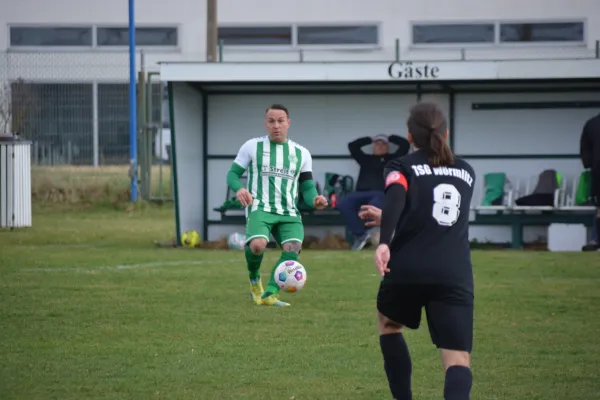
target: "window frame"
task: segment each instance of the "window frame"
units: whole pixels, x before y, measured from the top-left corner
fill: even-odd
[[[250,45],[224,45],[224,50],[242,51],[247,50],[265,52],[274,51],[279,52],[283,50],[295,51],[302,50],[336,51],[351,50],[372,50],[382,48],[382,21],[346,21],[344,22],[321,22],[299,23],[277,23],[273,22],[263,23],[251,23],[247,24],[227,23],[219,24],[218,28],[224,27],[231,28],[259,28],[282,27],[290,27],[291,31],[291,44],[287,45],[268,45],[264,44]],[[311,44],[302,45],[298,44],[298,26],[324,27],[367,26],[377,26],[377,44]]]
[[[587,46],[588,38],[589,23],[587,18],[576,19],[574,18],[556,18],[552,19],[502,19],[497,21],[497,30],[496,34],[497,38],[497,45],[503,47],[549,47],[553,46],[568,47],[578,47]],[[551,24],[554,23],[579,23],[583,24],[583,41],[559,41],[507,42],[501,42],[501,25],[520,24]]]
[[[136,49],[141,49],[148,52],[153,52],[160,51],[158,52],[178,51],[180,50],[181,32],[181,23],[172,24],[158,23],[154,24],[148,23],[136,23],[136,29],[145,28],[171,28],[176,30],[177,34],[177,45],[136,45]],[[103,28],[108,29],[112,28],[121,29],[125,28],[128,29],[128,25],[110,24],[100,23],[94,25],[94,49],[98,51],[122,51],[128,49],[130,45],[99,45],[97,39],[97,30]]]
[[[382,21],[346,21],[342,22],[318,22],[296,23],[293,24],[294,36],[294,47],[298,49],[315,50],[361,50],[378,49],[382,47]],[[375,26],[377,33],[377,39],[376,43],[364,44],[299,44],[298,41],[298,29],[301,27],[321,27],[325,28],[346,27],[365,27],[367,26]]]
[[[291,43],[285,45],[279,44],[275,45],[263,44],[252,44],[244,45],[240,44],[230,45],[224,45],[223,48],[229,50],[249,50],[256,51],[258,50],[266,52],[271,51],[277,51],[293,49],[296,38],[296,32],[294,24],[282,22],[282,23],[268,22],[270,23],[247,23],[243,24],[233,23],[228,23],[218,24],[217,29],[217,45],[220,46],[220,40],[218,37],[218,29],[223,28],[290,28],[291,36]]]
[[[6,23],[6,51],[11,52],[73,52],[88,51],[94,48],[96,36],[95,24],[75,23]],[[63,28],[87,28],[91,29],[91,45],[79,46],[33,46],[11,45],[11,28],[54,28],[58,29]]]
[[[467,48],[488,48],[497,44],[498,42],[498,20],[483,19],[481,20],[464,20],[442,21],[422,20],[410,21],[409,25],[410,47],[412,49],[424,49],[439,48],[444,49]],[[493,25],[494,29],[493,41],[481,43],[473,42],[438,43],[414,43],[414,27],[419,25],[448,25],[452,26],[461,25]]]
[[[60,24],[38,23],[7,23],[6,26],[7,37],[6,52],[19,52],[23,53],[34,52],[62,53],[81,52],[118,52],[120,53],[129,49],[129,45],[121,46],[98,46],[97,41],[97,28],[119,28],[128,27],[126,25],[98,23],[90,24]],[[53,28],[84,27],[92,29],[92,46],[11,46],[11,39],[10,34],[11,27]],[[177,46],[146,46],[136,46],[136,50],[139,49],[149,53],[153,52],[168,53],[181,51],[181,23],[171,23],[167,24],[163,23],[138,23],[135,28],[175,28],[177,31]]]
[[[519,19],[512,19],[507,19],[458,20],[448,21],[417,20],[409,22],[409,30],[410,42],[409,49],[421,50],[430,49],[467,49],[516,48],[572,47],[586,47],[589,37],[589,23],[588,18],[557,18],[547,19],[541,18]],[[500,42],[500,26],[504,24],[534,24],[536,23],[583,23],[584,35],[583,41],[579,42],[559,42],[555,41],[547,42]],[[490,24],[494,24],[494,42],[492,43],[420,43],[418,44],[414,43],[413,30],[413,25],[429,25],[439,25],[443,24],[454,25],[469,25]]]

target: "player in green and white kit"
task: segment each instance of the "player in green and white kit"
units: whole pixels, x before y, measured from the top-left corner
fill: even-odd
[[[278,306],[289,306],[289,304],[281,301],[276,296],[279,290],[274,278],[274,269],[283,261],[298,259],[304,237],[304,229],[300,213],[297,208],[298,192],[302,192],[306,204],[314,208],[323,209],[328,205],[324,196],[318,195],[312,176],[312,158],[308,150],[286,137],[290,122],[288,110],[284,106],[276,104],[266,110],[265,125],[268,132],[267,136],[251,139],[243,144],[227,175],[227,184],[236,194],[241,203],[246,209],[246,242],[245,255],[250,279],[251,295],[254,302],[259,305]],[[273,268],[267,290],[263,290],[259,272],[265,248],[269,240],[271,232],[282,249],[282,255]],[[248,169],[248,185],[245,189],[239,179]]]

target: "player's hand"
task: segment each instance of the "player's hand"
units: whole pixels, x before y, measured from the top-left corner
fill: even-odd
[[[364,220],[370,220],[364,224],[369,227],[378,226],[381,224],[381,218],[382,210],[374,206],[370,205],[363,205],[359,213],[359,217]]]
[[[243,207],[246,207],[252,204],[253,200],[252,196],[248,190],[244,188],[242,188],[237,191],[236,196],[238,200],[239,200]]]
[[[327,207],[328,203],[327,199],[324,196],[320,195],[316,197],[315,198],[313,204],[317,210],[321,210]]]
[[[388,263],[390,259],[390,250],[388,246],[384,244],[382,244],[377,247],[375,254],[375,261],[376,267],[379,273],[382,277],[390,271],[388,267]]]

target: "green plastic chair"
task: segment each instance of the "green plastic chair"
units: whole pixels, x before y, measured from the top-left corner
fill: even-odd
[[[591,195],[592,175],[590,170],[586,170],[581,173],[579,178],[575,196],[575,205],[581,206],[590,204],[591,200]]]
[[[497,203],[499,199],[502,200],[504,196],[504,189],[506,181],[506,173],[498,172],[493,173],[489,173],[484,175],[484,196],[481,205],[484,206],[491,206],[498,205]]]

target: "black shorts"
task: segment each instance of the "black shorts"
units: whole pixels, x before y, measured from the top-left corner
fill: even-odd
[[[429,284],[413,284],[389,282],[384,280],[380,285],[377,300],[377,308],[380,313],[395,322],[411,329],[417,329],[420,325],[422,308],[425,308],[429,331],[433,344],[442,349],[472,352],[474,299],[473,294],[466,290],[459,287]]]

